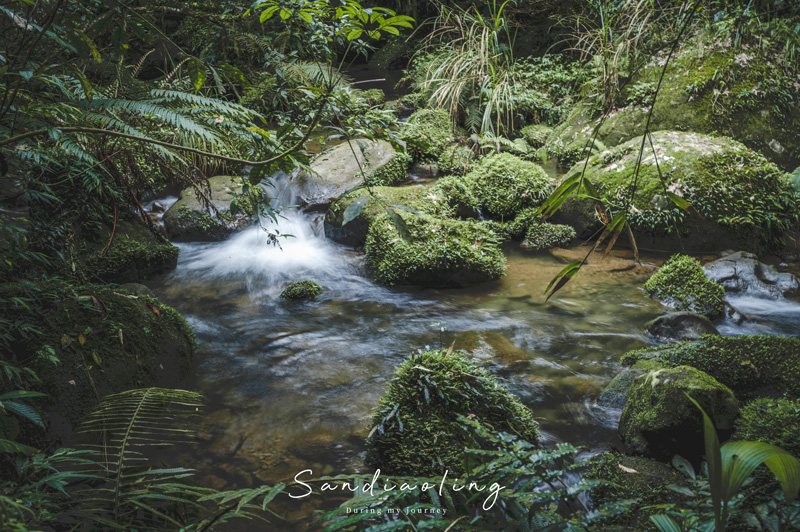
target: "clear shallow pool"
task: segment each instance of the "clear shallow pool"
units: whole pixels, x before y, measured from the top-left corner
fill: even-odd
[[[362,255],[323,238],[320,216],[285,210],[278,229],[295,236],[281,241],[281,247],[269,245],[265,230],[251,227],[222,242],[182,244],[177,270],[149,284],[162,299],[179,310],[195,328],[200,345],[193,382],[186,384],[204,394],[209,404],[202,423],[200,445],[182,451],[181,464],[198,464],[203,483],[228,490],[287,480],[303,469],[313,469],[314,476],[366,472],[362,459],[369,416],[397,366],[414,350],[449,346],[460,332],[487,331],[507,341],[498,357],[483,349],[474,353],[534,411],[550,441],[567,441],[597,451],[615,446],[617,413],[594,408],[593,400],[619,369],[618,360],[626,351],[649,344],[642,325],[666,310],[645,296],[640,287],[665,256],[650,256],[639,266],[623,252],[593,261],[548,303],[541,294],[549,281],[565,264],[586,253],[586,248],[534,254],[509,244],[507,276],[497,282],[469,289],[384,288],[366,279]],[[726,322],[719,327],[724,334],[763,333],[791,334],[800,322],[800,304],[753,301],[739,297],[734,305],[763,320],[741,326]],[[315,302],[285,303],[277,298],[289,281],[313,279],[327,289]],[[290,521],[275,528],[304,530],[315,502],[307,498],[302,505],[285,508]],[[277,200],[290,205],[290,196]]]

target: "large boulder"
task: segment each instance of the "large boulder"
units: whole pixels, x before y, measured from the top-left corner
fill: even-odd
[[[222,240],[236,230],[258,222],[258,218],[252,200],[243,194],[243,182],[241,178],[233,176],[218,176],[208,179],[206,189],[203,185],[200,189],[205,198],[199,196],[197,191],[191,187],[181,192],[180,199],[176,202],[164,213],[163,222],[167,233],[173,241],[215,241]],[[237,201],[236,213],[230,212],[233,201]],[[204,199],[208,199],[213,209],[208,207]],[[237,195],[242,198],[237,200]]]
[[[649,278],[644,287],[646,293],[656,300],[677,310],[695,312],[713,320],[720,318],[723,314],[725,293],[723,288],[706,277],[700,264],[694,259],[688,256],[679,254],[673,256]]]
[[[381,214],[385,213],[387,207],[398,205],[423,214],[445,216],[449,214],[449,209],[441,192],[437,192],[426,186],[394,187],[386,187],[376,186],[369,190],[362,188],[353,190],[335,201],[328,210],[325,217],[324,230],[326,237],[343,244],[355,246],[364,245],[371,222]],[[346,224],[342,225],[346,211],[356,201],[367,202],[357,216]],[[369,199],[360,199],[365,197]]]
[[[332,201],[345,195],[348,191],[365,184],[365,176],[369,178],[394,161],[399,156],[405,161],[404,154],[398,154],[388,142],[382,140],[372,141],[357,139],[351,143],[342,143],[318,155],[311,164],[311,172],[301,171],[292,177],[292,181],[297,190],[299,204],[309,210],[317,211],[327,209]]]
[[[650,123],[650,131],[675,130],[732,136],[749,147],[760,152],[787,169],[795,168],[800,161],[800,139],[796,133],[800,127],[800,85],[791,69],[786,67],[782,58],[773,56],[767,47],[736,51],[728,46],[710,46],[689,41],[669,63]],[[661,69],[661,61],[655,60],[633,77],[623,90],[616,102],[616,108],[599,128],[598,139],[608,147],[614,147],[643,134],[654,91]],[[580,142],[589,137],[600,120],[594,114],[595,106],[589,104],[578,106],[550,137],[547,146],[565,146]]]
[[[781,248],[786,235],[792,231],[797,219],[798,200],[777,166],[738,142],[730,139],[676,131],[657,131],[652,134],[654,150],[647,143],[637,178],[636,169],[641,141],[639,137],[590,157],[587,164],[579,162],[566,173],[565,179],[585,171],[585,175],[595,186],[599,194],[621,205],[628,201],[635,178],[636,186],[631,205],[629,219],[639,246],[665,250],[712,251],[735,247],[756,252],[771,252]],[[590,199],[575,196],[566,202],[553,221],[574,225],[580,232],[591,233],[602,225]],[[687,212],[669,199],[666,192],[678,195],[694,207]]]
[[[791,295],[800,291],[800,283],[796,277],[789,273],[780,273],[772,266],[759,262],[756,255],[744,252],[739,252],[726,255],[719,259],[708,264],[704,267],[705,275],[710,279],[722,285],[726,291],[740,293],[768,298],[779,298],[786,295]]]
[[[142,222],[131,215],[122,215],[115,226],[105,224],[99,232],[90,235],[81,233],[76,271],[92,281],[124,283],[141,281],[161,272],[172,269],[176,266],[179,250],[163,238],[149,230]]]
[[[627,401],[619,423],[620,436],[628,453],[647,455],[658,459],[669,460],[676,454],[689,458],[695,458],[702,454],[703,429],[702,414],[687,396],[695,400],[714,421],[717,429],[724,432],[732,430],[734,420],[738,412],[738,402],[732,391],[709,375],[690,366],[678,366],[674,368],[654,370],[635,378],[630,388]]]
[[[541,438],[538,427],[531,411],[519,402],[517,398],[500,385],[493,375],[459,351],[424,351],[412,356],[398,368],[372,417],[372,429],[367,440],[366,464],[389,475],[434,476],[449,471],[451,475],[462,474],[464,449],[471,440],[457,417],[468,417],[495,430],[515,434],[534,444],[538,444]]]
[[[131,389],[152,386],[175,387],[190,370],[195,345],[194,332],[180,314],[134,285],[125,285],[131,288],[86,285],[76,286],[58,282],[35,284],[20,283],[0,285],[0,317],[8,319],[19,319],[38,324],[39,334],[17,339],[12,347],[13,359],[29,363],[42,381],[35,386],[49,396],[54,414],[52,430],[57,433],[65,433],[105,395]],[[24,307],[14,304],[14,298],[21,298],[27,302]],[[47,353],[60,361],[54,364],[49,356],[40,356],[36,353]]]
[[[409,116],[408,120],[402,125],[398,134],[399,138],[406,143],[409,151],[416,161],[438,161],[442,157],[450,143],[454,140],[453,121],[446,110],[438,109],[420,109]]]
[[[780,396],[784,394],[792,398],[800,397],[800,339],[791,337],[757,335],[731,337],[706,335],[699,340],[632,351],[623,356],[621,362],[625,365],[630,366],[641,360],[653,360],[669,367],[689,365],[707,373],[734,391],[742,399],[764,396]]]
[[[480,283],[498,279],[505,273],[505,256],[496,243],[496,236],[491,229],[477,222],[409,215],[404,216],[407,235],[401,235],[394,221],[386,214],[382,214],[371,223],[365,246],[367,269],[377,282],[387,285],[460,286]]]
[[[704,335],[719,335],[718,331],[711,321],[707,317],[697,313],[684,311],[671,313],[658,317],[645,324],[645,330],[651,335],[657,339],[664,342],[675,343],[688,340],[698,340]]]
[[[637,362],[630,367],[623,367],[600,394],[595,402],[596,406],[601,408],[622,411],[626,404],[630,388],[636,377],[651,371],[662,369],[667,367],[655,360],[642,360]]]

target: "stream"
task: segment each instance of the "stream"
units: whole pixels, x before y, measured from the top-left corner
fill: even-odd
[[[363,464],[364,440],[368,432],[368,420],[396,367],[416,349],[448,347],[461,332],[484,331],[502,348],[494,355],[485,346],[473,352],[535,413],[548,443],[567,441],[595,453],[618,446],[616,425],[619,413],[594,407],[593,401],[619,369],[618,359],[629,350],[649,345],[642,325],[666,311],[664,307],[648,298],[640,287],[668,255],[644,255],[640,266],[624,251],[614,252],[603,261],[593,260],[562,290],[547,303],[542,294],[547,283],[566,263],[585,254],[586,247],[542,253],[525,252],[516,244],[507,245],[508,272],[500,281],[476,287],[453,289],[387,288],[372,283],[364,272],[363,255],[324,238],[321,214],[284,209],[277,225],[281,233],[294,235],[280,241],[280,247],[268,244],[268,235],[259,225],[248,228],[219,243],[177,243],[181,250],[176,270],[148,283],[162,300],[178,309],[196,330],[199,344],[193,380],[184,386],[203,393],[208,404],[200,429],[199,445],[178,450],[181,463],[199,468],[201,482],[222,490],[290,480],[303,469],[313,469],[313,476],[371,472]],[[719,327],[722,334],[795,334],[800,324],[800,304],[742,297],[731,301],[758,321],[741,326],[725,321]],[[327,290],[314,302],[286,303],[277,298],[288,282],[311,278]],[[306,530],[320,497],[311,497],[280,511],[288,520],[270,529]],[[276,206],[295,204],[290,187],[280,184],[270,192]],[[275,229],[271,221],[262,220],[265,228]]]

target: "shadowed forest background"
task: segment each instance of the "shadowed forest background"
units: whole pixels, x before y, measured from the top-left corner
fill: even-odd
[[[534,0],[416,1],[292,0],[224,1],[0,0],[0,529],[12,531],[120,530],[619,531],[785,531],[800,530],[800,244],[800,5],[790,0]],[[366,486],[378,468],[386,482],[433,488],[390,491]],[[293,481],[302,470],[313,494]],[[487,490],[458,489],[471,481]]]

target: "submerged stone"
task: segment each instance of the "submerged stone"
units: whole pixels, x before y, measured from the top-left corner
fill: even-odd
[[[684,311],[667,314],[659,317],[645,324],[645,330],[651,335],[659,340],[672,343],[690,340],[696,340],[705,334],[718,335],[719,333],[710,320],[706,317],[698,313]]]
[[[282,292],[279,297],[284,300],[290,301],[307,300],[313,299],[324,291],[322,287],[316,282],[309,280],[304,280],[302,281],[295,281],[288,285]]]

